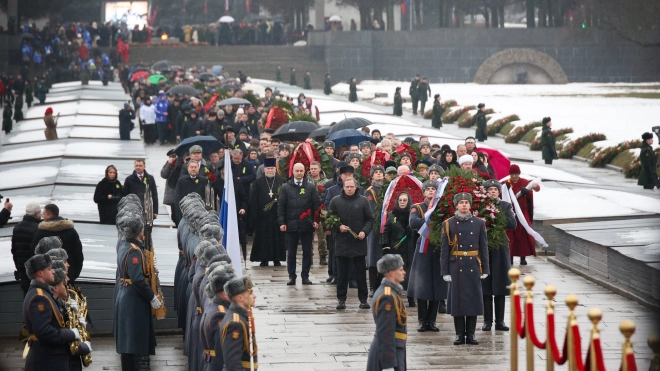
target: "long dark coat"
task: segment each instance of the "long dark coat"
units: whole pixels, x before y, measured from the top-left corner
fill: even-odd
[[[652,189],[657,183],[656,157],[652,147],[648,143],[644,142],[642,145],[640,153],[641,170],[638,179],[638,185],[642,185],[645,188]]]
[[[409,224],[410,211],[399,210],[395,209],[390,213],[388,213],[383,234],[380,235],[380,241],[383,248],[383,252],[394,254],[399,254],[403,258],[406,275],[405,279],[401,284],[407,290],[410,276],[411,267],[415,252],[415,242],[412,229]],[[405,235],[406,239],[402,242],[400,242]],[[398,243],[398,248],[395,248]],[[391,249],[384,249],[388,247]]]
[[[381,240],[380,229],[378,225],[374,225],[371,232],[367,235],[367,267],[377,267],[377,261],[383,256],[383,252],[381,244]],[[378,195],[383,185],[381,184],[373,183],[365,192],[365,196],[369,202],[372,212],[374,212],[378,201]]]
[[[317,192],[317,187],[305,178],[303,180],[302,186],[296,186],[294,177],[282,186],[277,204],[278,220],[279,225],[286,225],[287,232],[314,232],[312,223],[306,220],[300,220],[300,215],[308,210],[311,211],[311,218],[313,218],[315,212],[321,204]]]
[[[22,120],[24,119],[23,111],[23,107],[24,103],[22,95],[19,95],[16,99],[14,105],[14,110],[15,108],[14,115],[14,119],[17,123]]]
[[[324,81],[324,93],[325,95],[329,95],[332,93],[331,86],[331,81],[327,76]]]
[[[421,239],[417,238],[414,250],[414,255],[410,269],[407,296],[429,301],[442,300],[447,299],[448,285],[442,279],[442,275],[440,261],[441,254],[436,245],[430,244],[426,253],[419,252]],[[424,203],[412,205],[409,220],[409,224],[413,231],[417,232],[421,228],[424,223],[424,214],[428,208],[428,203],[426,200]]]
[[[407,317],[405,307],[401,298],[402,287],[393,283],[388,280],[383,280],[378,289],[374,292],[372,304],[374,320],[376,325],[376,331],[369,350],[366,371],[381,371],[384,369],[393,368],[398,371],[406,371],[406,340],[401,339],[396,337],[396,333],[403,334],[407,334]]]
[[[220,327],[223,355],[225,366],[224,370],[229,371],[239,371],[249,370],[250,356],[248,343],[249,344],[248,336],[253,336],[254,354],[253,360],[255,365],[259,363],[257,354],[258,348],[255,335],[249,333],[248,326],[247,310],[233,303],[232,303],[224,317]],[[243,367],[246,363],[249,367]]]
[[[35,233],[41,220],[29,215],[25,215],[22,221],[15,226],[12,233],[11,244],[11,251],[16,269],[21,280],[31,280],[27,275],[24,263],[34,255],[34,248],[30,247]]]
[[[130,140],[130,133],[134,127],[134,124],[132,120],[136,118],[134,110],[129,110],[123,109],[119,111],[119,122],[120,140]]]
[[[68,276],[71,281],[75,281],[79,276],[83,266],[84,259],[82,243],[78,234],[74,227],[74,221],[58,217],[54,217],[40,223],[31,243],[31,249],[33,250],[41,239],[45,237],[56,236],[62,240],[62,244],[68,255],[68,262],[70,266],[68,272]]]
[[[268,178],[264,176],[257,178],[252,187],[249,202],[249,210],[248,214],[252,220],[250,224],[254,229],[254,240],[250,256],[250,261],[268,262],[269,261],[286,261],[285,233],[280,231],[277,214],[278,209],[277,204],[273,205],[268,211],[264,211],[264,207],[269,203],[278,197],[277,191],[284,182],[282,178],[276,175],[274,178]],[[271,198],[269,193],[272,186],[273,197]]]
[[[206,282],[205,267],[199,262],[198,264],[201,274],[195,276],[193,283],[193,291],[190,300],[193,301],[194,309],[194,313],[191,318],[189,337],[186,337],[186,345],[190,346],[188,355],[189,371],[195,371],[199,369],[199,365],[202,359],[203,349],[201,346],[200,330],[202,317],[202,310],[206,305],[208,298],[204,293],[204,286]]]
[[[441,116],[443,111],[439,100],[435,100],[433,105],[432,112],[433,113],[432,118],[432,127],[435,128],[441,128],[442,126]]]
[[[158,193],[154,177],[145,171],[143,181],[140,180],[136,172],[134,170],[133,174],[129,175],[125,180],[123,188],[124,195],[135,194],[140,200],[141,204],[144,204],[144,196],[146,189],[146,185],[148,182],[150,190],[152,199],[153,209],[153,214],[158,214]],[[146,184],[144,181],[146,178]]]
[[[402,116],[402,107],[403,101],[400,93],[395,93],[394,97],[393,114],[395,116]]]
[[[451,277],[447,299],[447,313],[455,317],[483,315],[483,295],[480,274],[490,274],[489,257],[485,221],[470,215],[469,219],[463,220],[453,217],[444,222],[442,228],[445,232],[445,224],[449,222],[450,240],[457,238],[456,252],[478,251],[478,256],[455,256],[450,253],[452,249],[447,234],[443,232],[442,237],[441,257],[440,261],[443,273],[448,273]]]
[[[173,293],[174,301],[174,307],[175,311],[178,311],[178,299],[179,295],[178,291],[181,284],[181,276],[185,265],[184,260],[182,241],[182,238],[185,233],[186,237],[189,232],[189,230],[185,219],[182,219],[177,228],[177,244],[179,252],[179,257],[175,268],[174,281],[174,295]]]
[[[509,245],[508,238],[505,233],[506,243],[498,247],[489,246],[489,259],[490,275],[486,278],[482,280],[482,288],[484,296],[495,295],[509,295],[510,291],[507,287],[511,284],[508,274],[509,269],[511,268],[509,250]],[[498,206],[501,212],[505,213],[507,222],[506,229],[511,230],[516,228],[517,223],[510,203],[500,200]]]
[[[350,102],[357,102],[358,98],[357,97],[357,89],[356,84],[355,82],[351,82],[349,86],[349,94],[348,98]]]
[[[117,254],[117,266],[119,270],[119,278],[131,279],[131,284],[120,285],[115,302],[113,324],[117,353],[133,354],[139,356],[154,355],[156,343],[153,320],[150,302],[154,297],[154,293],[150,286],[145,279],[145,267],[142,243],[134,239],[123,240]]]
[[[478,110],[478,111],[475,115],[476,130],[475,137],[478,141],[483,141],[487,140],[487,130],[486,132],[487,125],[487,121],[486,116],[484,112],[480,110]]]
[[[192,325],[196,317],[200,314],[196,308],[198,307],[199,299],[197,293],[200,284],[205,272],[205,268],[200,263],[199,259],[195,259],[189,270],[188,276],[189,282],[188,291],[190,292],[187,298],[186,323],[184,339],[187,339],[184,345],[184,355],[192,357],[193,352],[190,351],[196,348],[199,338],[194,336],[196,330],[197,334],[199,334],[199,328],[195,329]]]
[[[12,110],[10,106],[5,107],[3,111],[3,115],[2,130],[6,132],[4,133],[10,133],[13,128],[13,120],[12,118],[13,114]]]
[[[542,131],[541,138],[542,154],[542,158],[548,162],[549,159],[550,163],[554,160],[558,159],[558,158],[555,146],[555,139],[553,134],[551,128],[547,126],[543,126]]]
[[[367,255],[367,237],[373,227],[374,217],[367,198],[356,193],[352,196],[347,196],[342,189],[341,195],[331,199],[328,210],[340,218],[342,224],[350,227],[353,232],[357,234],[361,232],[365,232],[365,237],[362,241],[353,237],[351,233],[347,232],[341,233],[338,225],[333,228],[335,239],[335,255],[338,257],[347,257],[351,258]]]
[[[310,90],[311,88],[311,81],[310,76],[306,75],[304,77],[304,87],[302,88]]]
[[[420,102],[424,102],[428,101],[428,99],[430,92],[430,88],[428,83],[424,82],[420,82],[417,87],[417,92],[418,99]]]
[[[223,298],[215,296],[212,300],[208,301],[203,311],[200,329],[200,335],[201,343],[204,349],[213,349],[215,352],[215,356],[204,356],[201,364],[204,371],[222,371],[224,365],[224,361],[222,351],[221,332],[221,325],[225,315],[231,303]]]
[[[122,185],[117,179],[111,180],[105,177],[97,184],[94,195],[94,201],[97,205],[99,213],[100,224],[115,225],[116,223],[116,218],[118,211],[117,205],[123,194]],[[108,195],[112,195],[112,199],[108,199]]]
[[[205,198],[206,186],[208,183],[208,179],[198,174],[195,178],[191,178],[191,176],[187,175],[180,177],[176,184],[173,209],[174,213],[174,221],[177,225],[183,216],[180,208],[180,201],[186,196],[191,193],[195,193],[199,194],[203,201]]]
[[[290,75],[290,85],[293,86],[297,86],[297,82],[295,72],[291,72]]]

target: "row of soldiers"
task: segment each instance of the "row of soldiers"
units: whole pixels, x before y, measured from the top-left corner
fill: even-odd
[[[62,245],[60,238],[53,236],[41,238],[35,249],[35,255],[25,263],[26,272],[31,279],[30,286],[24,300],[23,306],[24,326],[21,332],[21,340],[26,342],[24,354],[26,371],[47,370],[59,371],[82,370],[83,366],[87,367],[92,361],[91,355],[92,349],[87,330],[87,302],[80,289],[70,282],[67,276],[69,266],[67,262],[68,256]]]

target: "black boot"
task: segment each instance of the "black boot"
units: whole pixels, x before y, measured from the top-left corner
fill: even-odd
[[[419,332],[424,332],[428,331],[428,324],[425,322],[419,322],[417,330]]]
[[[527,265],[527,262],[525,257],[521,257],[520,261],[520,265]]]
[[[475,333],[477,318],[477,316],[467,316],[469,317],[465,317],[466,325],[466,344],[473,345],[477,345],[479,344],[475,337]]]
[[[369,286],[372,292],[375,292],[378,288],[380,284],[378,280],[378,273],[376,267],[368,267],[368,272]]]
[[[121,365],[121,370],[124,371],[136,371],[137,369],[136,357],[132,354],[122,354],[120,355]]]
[[[147,354],[147,356],[137,356],[137,371],[150,371],[150,358]]]
[[[495,329],[499,331],[509,331],[509,327],[504,323],[504,317],[506,298],[504,295],[498,295],[494,297],[495,301]]]
[[[444,314],[447,313],[447,309],[445,300],[440,300],[438,306],[438,313]]]
[[[438,311],[439,300],[435,300],[433,301],[429,301],[428,303],[427,318],[426,317],[427,327],[428,331],[438,332],[440,331],[438,327],[435,325]]]
[[[414,307],[418,306],[416,304],[415,298],[411,297],[408,297],[409,308],[410,307]]]
[[[493,313],[493,299],[491,295],[483,295],[484,311],[484,323],[482,327],[482,331],[491,331],[492,325],[493,319],[492,321]]]
[[[454,345],[460,345],[465,344],[465,317],[459,316],[457,317],[453,317],[456,336],[454,341]]]

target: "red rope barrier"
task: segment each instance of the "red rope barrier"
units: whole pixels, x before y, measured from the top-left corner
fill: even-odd
[[[525,338],[525,330],[524,324],[522,318],[522,313],[520,301],[520,296],[515,294],[514,299],[514,304],[516,316],[516,323],[514,324],[521,339]]]
[[[554,360],[558,365],[563,365],[567,360],[568,351],[567,350],[567,334],[564,339],[563,351],[563,355],[560,353],[556,343],[555,334],[555,327],[554,314],[548,314],[547,318],[548,320],[549,333],[548,338],[546,342],[550,342],[550,348],[551,348]]]
[[[626,355],[627,370],[630,371],[638,371],[635,358],[634,353],[631,353]]]
[[[571,329],[572,332],[573,330],[574,352],[576,368],[579,371],[585,371],[585,366],[582,361],[581,354],[581,340],[578,326],[574,325]]]
[[[604,364],[603,356],[602,351],[600,339],[594,339],[593,341],[593,345],[595,353],[596,359],[596,366],[598,371],[606,371]],[[588,368],[590,364],[588,359],[587,364]],[[589,352],[588,356],[590,356],[592,352]]]
[[[526,303],[526,321],[532,342],[534,346],[540,349],[546,349],[546,342],[540,342],[535,332],[533,312],[533,303]]]

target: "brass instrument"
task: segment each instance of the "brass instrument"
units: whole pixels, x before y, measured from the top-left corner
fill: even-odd
[[[205,189],[205,206],[207,210],[214,210],[217,208],[216,203],[216,199],[215,192],[212,186],[212,182],[208,181],[206,186]]]
[[[165,306],[164,297],[162,292],[157,270],[155,264],[155,252],[151,237],[153,225],[153,203],[148,182],[145,183],[144,205],[143,209],[145,213],[144,242],[144,255],[148,265],[148,277],[145,277],[147,281],[150,285],[155,295],[162,304],[160,308],[156,309],[152,309],[152,315],[156,316],[156,320],[165,319],[167,311]]]
[[[78,327],[78,322],[79,324],[78,318],[71,306],[67,302],[66,306],[66,310],[68,319],[67,318],[66,324],[67,328],[72,330]],[[76,354],[78,352],[80,345],[79,341],[77,339],[69,343],[69,349],[72,355]],[[81,338],[82,340],[82,335]]]
[[[82,342],[89,341],[91,337],[85,326],[80,322],[79,318],[86,318],[88,313],[88,306],[86,298],[78,287],[71,284],[67,286],[69,297],[75,299],[78,305],[78,311],[77,316],[69,305],[66,312],[69,316],[69,322],[75,322],[75,326],[79,331],[81,339],[79,340]],[[92,362],[92,358],[90,353],[81,356],[84,367],[88,367]],[[73,355],[78,351],[79,345],[78,341],[70,343],[70,350]],[[74,352],[74,347],[73,343],[76,343]]]

